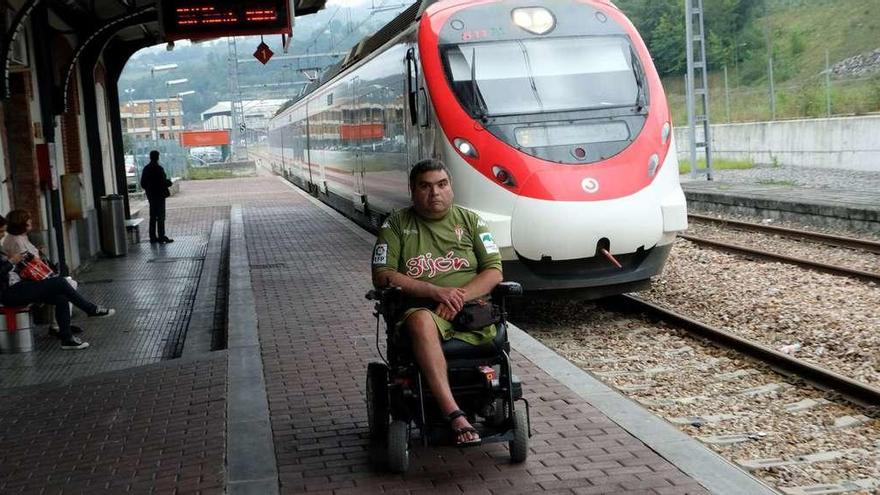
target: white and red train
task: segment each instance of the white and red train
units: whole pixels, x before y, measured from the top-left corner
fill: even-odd
[[[376,227],[391,210],[409,205],[407,174],[412,163],[427,157],[440,158],[450,167],[457,203],[478,213],[487,221],[503,254],[505,278],[521,282],[526,290],[581,289],[586,296],[600,296],[638,289],[661,271],[677,233],[687,227],[685,199],[679,184],[677,159],[665,93],[644,42],[624,14],[610,2],[598,0],[449,0],[416,4],[374,35],[355,46],[345,60],[328,71],[274,117],[270,124],[270,161],[278,172],[364,225]]]

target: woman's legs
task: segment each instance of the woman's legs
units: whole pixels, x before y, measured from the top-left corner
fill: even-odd
[[[40,281],[22,281],[11,286],[3,293],[3,303],[12,306],[20,306],[37,302],[55,305],[55,317],[59,326],[59,335],[62,342],[69,341],[72,336],[70,325],[70,310],[68,306],[68,301],[90,315],[94,315],[99,307],[87,300],[75,290],[71,286],[64,278],[54,277]]]

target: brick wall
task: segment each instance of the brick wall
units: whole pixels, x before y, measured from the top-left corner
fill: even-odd
[[[39,200],[40,196],[39,179],[34,154],[34,146],[33,129],[29,106],[33,94],[31,74],[28,72],[10,74],[10,80],[12,97],[6,102],[5,123],[9,149],[8,158],[8,173],[10,174],[13,193],[11,196],[13,208],[25,209],[31,212],[35,230],[41,230],[41,216],[37,214],[39,210]]]

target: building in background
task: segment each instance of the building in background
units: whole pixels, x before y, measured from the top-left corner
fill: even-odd
[[[151,116],[150,107],[152,100],[130,100],[120,105],[120,114],[123,133],[133,139],[141,141],[170,140],[178,140],[180,131],[184,130],[183,120],[184,112],[181,97],[166,99],[155,99],[155,117]],[[151,136],[151,130],[155,131]]]

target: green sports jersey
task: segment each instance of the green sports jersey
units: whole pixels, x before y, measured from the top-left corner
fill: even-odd
[[[487,225],[475,212],[454,205],[443,219],[432,220],[420,217],[410,208],[399,210],[391,214],[382,226],[373,252],[372,269],[374,274],[387,270],[394,270],[416,279],[444,287],[463,287],[478,273],[489,268],[502,269],[500,252]]]
[[[410,208],[394,211],[382,225],[373,251],[372,268],[374,275],[384,271],[396,271],[418,280],[444,287],[463,287],[480,272],[492,268],[502,270],[501,254],[487,225],[476,213],[454,205],[444,218],[435,220],[421,218]],[[494,339],[496,332],[494,324],[472,332],[455,331],[450,323],[433,312],[435,302],[414,300],[408,305],[412,308],[404,313],[401,322],[419,308],[429,309],[443,339],[456,338],[475,345],[485,344]]]

